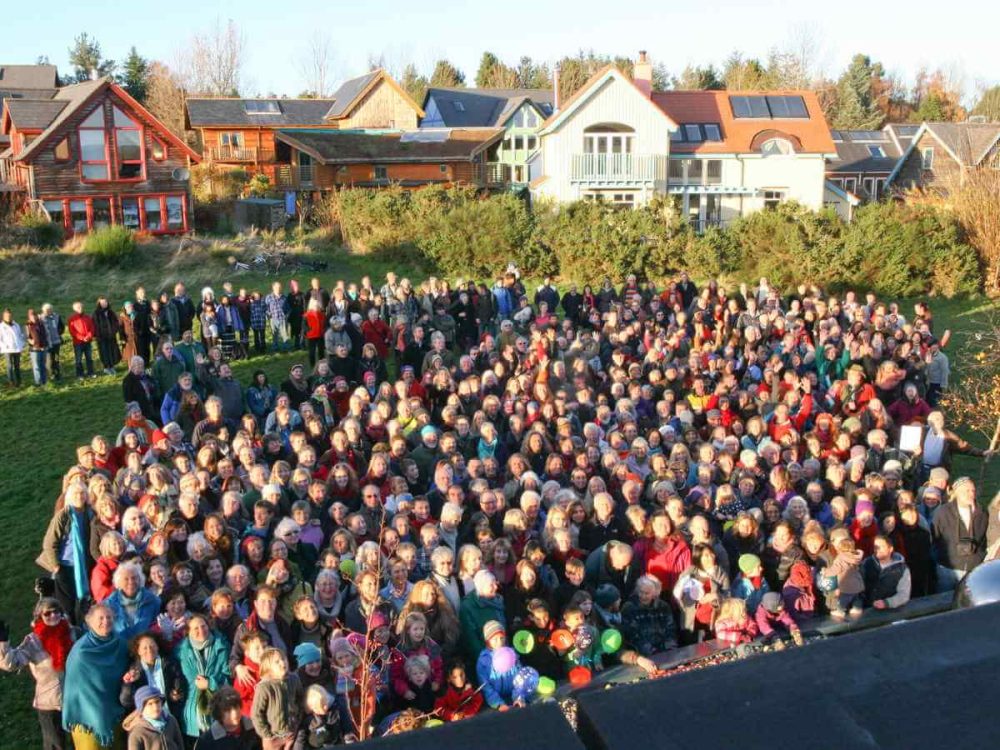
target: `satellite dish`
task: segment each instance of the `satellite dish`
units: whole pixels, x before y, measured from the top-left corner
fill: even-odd
[[[185,182],[189,180],[190,176],[190,170],[186,168],[177,168],[172,171],[172,179],[176,181]]]

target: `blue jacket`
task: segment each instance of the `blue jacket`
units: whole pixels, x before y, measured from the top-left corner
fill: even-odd
[[[277,396],[277,391],[273,386],[267,385],[262,388],[253,384],[253,386],[248,387],[245,394],[247,405],[251,413],[259,419],[265,419],[273,409]]]
[[[514,310],[514,302],[512,293],[506,286],[494,286],[492,290],[493,295],[496,301],[497,315],[501,319],[509,318]]]
[[[245,330],[244,324],[238,310],[230,304],[229,306],[223,305],[219,305],[216,312],[218,324],[221,332],[231,327],[234,332],[241,332]]]
[[[182,393],[179,385],[175,385],[166,392],[163,399],[160,410],[161,424],[165,425],[175,421],[180,408]]]
[[[493,651],[487,647],[480,653],[476,665],[477,680],[482,687],[482,693],[487,705],[495,709],[502,705],[511,705],[516,699],[514,692],[514,679],[520,668],[519,659],[515,664],[514,668],[505,673],[497,673],[493,668]]]
[[[735,597],[745,600],[747,611],[750,616],[754,616],[757,609],[764,595],[770,591],[767,581],[762,577],[760,588],[754,589],[752,583],[741,573],[737,578],[732,587],[731,593]]]
[[[229,645],[225,637],[219,633],[213,631],[201,658],[188,637],[183,640],[177,649],[177,657],[186,684],[185,701],[183,711],[183,729],[187,736],[196,737],[210,726],[212,719],[210,714],[200,713],[198,708],[200,691],[194,686],[197,675],[204,675],[208,681],[208,690],[213,693],[231,681],[229,662]]]
[[[143,587],[138,594],[138,603],[134,620],[130,622],[125,609],[122,592],[116,589],[104,602],[113,611],[115,624],[115,631],[127,640],[148,630],[155,621],[160,611],[160,600],[158,596]]]

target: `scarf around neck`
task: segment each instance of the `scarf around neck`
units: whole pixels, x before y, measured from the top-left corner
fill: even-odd
[[[33,631],[52,660],[53,669],[58,672],[62,672],[65,667],[65,662],[73,643],[68,619],[63,618],[55,626],[47,626],[41,618],[33,624]]]

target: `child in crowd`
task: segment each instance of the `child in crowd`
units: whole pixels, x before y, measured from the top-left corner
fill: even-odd
[[[804,641],[800,630],[792,617],[785,609],[781,595],[776,592],[769,592],[763,596],[755,614],[755,621],[760,635],[767,641],[776,641],[781,644],[780,639],[783,633],[789,633],[796,645],[801,645]]]
[[[261,739],[265,750],[292,750],[303,718],[304,696],[302,685],[296,673],[289,672],[288,663],[283,652],[276,648],[266,648],[260,658],[260,680],[254,692],[251,716],[256,732]]]
[[[480,690],[476,690],[467,680],[465,666],[461,661],[454,661],[448,669],[448,685],[444,695],[436,700],[434,707],[443,722],[456,721],[474,716],[481,710],[483,703],[483,697]]]
[[[830,613],[834,619],[842,620],[849,616],[853,618],[860,617],[863,611],[864,580],[860,570],[863,554],[861,550],[856,549],[854,540],[845,535],[839,538],[834,545],[837,553],[831,565],[824,569],[823,574],[837,578],[837,606]]]
[[[734,597],[723,600],[715,624],[716,639],[725,645],[732,646],[749,643],[757,637],[758,629],[754,620],[748,613],[746,600]]]

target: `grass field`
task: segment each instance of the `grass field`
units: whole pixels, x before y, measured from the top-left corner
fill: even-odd
[[[113,437],[122,424],[121,374],[78,384],[72,376],[71,352],[66,352],[63,383],[39,389],[29,387],[0,393],[0,556],[5,568],[0,578],[0,617],[11,624],[12,640],[19,641],[26,631],[35,596],[31,587],[40,570],[33,565],[65,470],[75,460],[74,450],[98,432]],[[0,253],[0,307],[12,307],[22,322],[25,308],[51,301],[65,316],[74,298],[86,299],[88,311],[99,294],[108,294],[115,307],[141,283],[151,295],[183,279],[193,297],[206,284],[218,289],[229,276],[226,259],[234,250],[222,242],[179,249],[179,240],[166,244],[140,249],[140,258],[127,270],[94,268],[87,259],[73,254]],[[28,674],[0,677],[0,748],[37,748],[40,736],[31,706],[32,683]],[[335,279],[359,280],[367,272],[378,285],[389,268],[419,281],[429,270],[400,264],[386,256],[352,256],[339,249],[320,245],[315,251],[331,263],[328,271],[319,275],[328,289]],[[984,302],[972,300],[940,300],[933,303],[938,329],[952,328],[959,337],[973,326],[976,312],[984,310]],[[302,358],[299,354],[285,354],[236,363],[235,376],[246,383],[252,370],[262,366],[273,380],[282,380],[292,362]],[[235,286],[265,289],[270,280],[256,274],[230,277]],[[1000,486],[1000,460],[990,465],[983,494],[991,496]],[[955,469],[978,476],[978,462],[960,458]],[[29,382],[31,367],[22,371]],[[308,274],[301,274],[300,282],[308,282]]]

